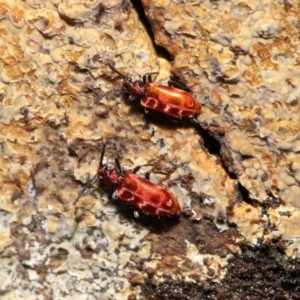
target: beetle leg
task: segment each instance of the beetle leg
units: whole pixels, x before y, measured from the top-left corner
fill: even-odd
[[[170,121],[174,123],[178,123],[180,119],[172,116],[167,116]]]
[[[169,79],[168,84],[169,86],[177,88],[185,91],[189,93],[191,93],[191,90],[183,83],[178,79],[175,77],[173,77]]]
[[[145,165],[140,165],[134,168],[134,171],[133,169],[132,173],[136,173],[143,167],[148,166],[157,167],[161,161],[163,157],[163,155],[160,155],[157,160],[153,163],[143,164]]]
[[[130,96],[129,94],[128,99],[130,102],[135,100],[137,98],[135,96],[131,95]]]
[[[152,83],[150,82],[152,82],[152,78],[151,75],[153,74],[157,74],[160,72],[150,72],[143,75],[143,83],[146,84],[148,82]]]
[[[144,108],[145,115],[146,114],[151,114],[153,112],[147,108]]]
[[[149,180],[150,180],[150,175],[151,173],[158,174],[162,174],[166,176],[167,177],[172,173],[175,171],[176,167],[176,165],[173,166],[173,167],[169,169],[170,170],[166,172],[156,171],[148,171],[145,175],[146,179]]]
[[[192,121],[195,125],[199,125],[201,128],[202,126],[201,124],[196,117],[195,115],[191,120],[192,120]],[[204,126],[203,129],[205,129]]]
[[[135,218],[139,218],[140,214],[139,216],[139,212],[135,210],[134,212],[134,216]]]

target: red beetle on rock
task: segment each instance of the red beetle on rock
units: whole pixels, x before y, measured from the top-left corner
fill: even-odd
[[[110,169],[103,162],[106,146],[107,145],[103,144],[101,154],[98,172],[83,189],[78,196],[75,202],[75,205],[79,199],[92,182],[98,177],[103,184],[109,188],[115,190],[113,196],[123,201],[127,202],[144,213],[155,216],[170,216],[180,214],[181,208],[175,197],[165,189],[148,180],[149,179],[151,171],[146,173],[146,179],[134,174],[142,167],[152,165],[150,164],[136,167],[132,172],[123,172],[118,159],[115,158],[116,168]],[[161,172],[151,172],[154,173],[159,173],[167,176],[176,169],[173,166],[167,173]]]
[[[201,105],[197,102],[193,96],[184,90],[151,82],[151,74],[155,74],[158,72],[148,73],[143,76],[143,81],[132,81],[132,78],[127,75],[125,75],[116,70],[112,64],[108,64],[111,70],[122,76],[123,78],[122,86],[129,95],[131,100],[140,100],[141,105],[146,109],[154,110],[178,119],[186,118],[190,118],[200,113],[201,109]],[[97,103],[108,94],[116,90],[119,86],[105,93],[95,102]]]

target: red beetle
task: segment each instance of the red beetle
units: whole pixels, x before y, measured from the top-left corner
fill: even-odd
[[[141,104],[146,110],[149,109],[158,111],[177,119],[194,117],[195,115],[200,113],[201,109],[201,105],[197,103],[195,99],[192,95],[185,91],[174,87],[166,86],[151,82],[151,74],[155,74],[158,72],[148,73],[143,76],[143,81],[133,81],[128,75],[124,75],[114,68],[112,64],[107,65],[115,72],[123,77],[123,81],[121,85],[129,95],[131,100],[141,100]],[[119,86],[105,93],[95,102],[97,103],[108,94],[116,90]]]
[[[113,197],[117,198],[130,204],[145,213],[155,216],[170,216],[180,214],[181,208],[178,202],[173,195],[163,188],[148,180],[151,172],[146,173],[146,179],[135,174],[140,168],[146,165],[136,167],[132,172],[122,172],[120,164],[116,157],[115,161],[117,167],[109,170],[107,165],[103,163],[106,146],[105,143],[102,147],[101,155],[98,172],[83,189],[78,196],[75,202],[76,203],[87,188],[90,186],[94,179],[98,177],[103,184],[111,189],[115,190]],[[161,172],[156,172],[167,176],[176,169],[173,167],[168,173]],[[154,164],[146,164],[148,166]],[[161,160],[159,159],[156,164]]]

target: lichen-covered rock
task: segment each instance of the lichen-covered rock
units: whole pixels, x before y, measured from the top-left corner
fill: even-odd
[[[286,253],[292,256],[298,255],[299,233],[297,227],[300,172],[298,126],[297,50],[296,35],[297,5],[287,11],[279,1],[245,3],[204,1],[194,4],[169,1],[143,1],[154,32],[156,42],[166,48],[175,59],[171,70],[186,84],[202,106],[202,113],[197,117],[202,129],[189,122],[174,122],[161,115],[145,114],[139,103],[132,103],[119,91],[97,101],[102,94],[121,84],[122,78],[108,68],[107,63],[113,62],[117,70],[137,80],[146,73],[159,71],[155,81],[166,84],[172,67],[165,59],[157,57],[150,39],[130,1],[16,1],[0,1],[0,215],[1,299],[137,299],[141,297],[141,286],[150,280],[157,285],[168,279],[197,284],[204,281],[220,282],[226,275],[226,265],[232,255],[241,251],[237,243],[244,239],[255,245],[258,240],[282,237],[287,242]],[[161,219],[141,214],[139,219],[133,218],[133,208],[110,197],[112,192],[94,183],[75,204],[77,196],[89,179],[97,173],[102,143],[107,143],[105,162],[113,166],[114,158],[118,157],[125,171],[156,160],[161,154],[162,160],[156,171],[168,170],[175,164],[177,169],[167,178],[160,174],[151,174],[151,181],[163,186],[177,198],[183,211],[180,217]],[[146,167],[139,172],[141,176],[152,168]],[[230,227],[236,225],[238,232]]]

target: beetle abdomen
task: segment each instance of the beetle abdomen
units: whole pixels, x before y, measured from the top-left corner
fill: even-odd
[[[175,215],[179,213],[181,209],[179,204],[172,194],[163,188],[147,180],[132,173],[127,173],[124,175],[124,179],[121,186],[117,190],[116,188],[115,194],[118,198],[131,204],[142,211],[151,215],[159,216],[170,215]]]

